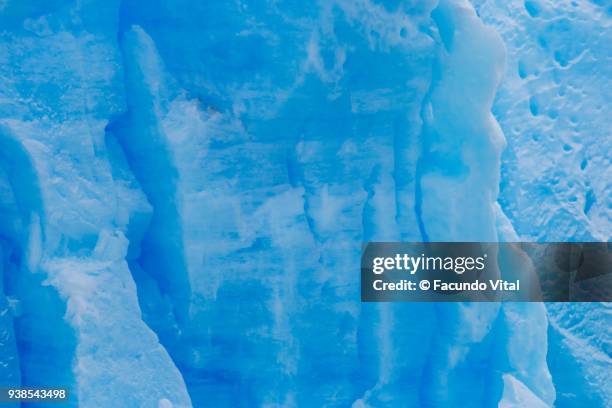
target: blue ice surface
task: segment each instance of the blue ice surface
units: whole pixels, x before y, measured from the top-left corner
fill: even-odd
[[[612,407],[610,304],[361,304],[359,300],[359,261],[363,241],[609,241],[612,229],[610,106],[612,9],[603,1],[420,0],[240,1],[135,0],[37,1],[7,0],[0,5],[0,386],[67,386],[73,391],[69,406],[96,407],[493,407]]]

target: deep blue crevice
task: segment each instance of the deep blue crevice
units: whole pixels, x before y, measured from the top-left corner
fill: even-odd
[[[0,225],[8,225],[19,226],[15,229],[0,231],[3,241],[2,249],[6,256],[2,256],[3,283],[5,295],[13,301],[14,331],[21,378],[21,386],[55,387],[60,386],[76,390],[73,365],[77,344],[77,340],[74,330],[65,320],[67,304],[52,285],[46,284],[47,274],[35,269],[30,271],[27,260],[32,228],[42,228],[42,223],[37,214],[43,214],[41,194],[38,180],[27,150],[11,136],[8,130],[0,128],[0,165],[14,196],[14,203],[2,203],[2,206],[13,206],[16,210],[11,213],[3,212],[2,217],[8,216],[14,218],[1,220]],[[76,406],[78,403],[76,394],[72,394],[69,406]],[[28,406],[43,406],[39,403],[29,403]],[[45,231],[40,231],[41,240]]]

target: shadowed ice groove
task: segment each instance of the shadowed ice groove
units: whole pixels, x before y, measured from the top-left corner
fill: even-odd
[[[13,303],[14,325],[22,386],[67,386],[72,394],[67,406],[114,407],[119,399],[128,406],[155,405],[164,398],[179,406],[191,405],[180,374],[155,336],[141,319],[134,286],[126,261],[129,244],[125,236],[128,227],[124,208],[118,209],[117,189],[122,187],[115,185],[105,144],[105,129],[108,119],[123,111],[123,94],[116,38],[118,2],[58,2],[52,4],[13,2],[3,2],[0,12],[3,30],[0,36],[1,81],[0,86],[0,137],[1,163],[15,201],[1,204],[16,208],[9,219],[2,221],[0,234],[7,239],[12,249],[4,273],[4,290]],[[10,225],[20,227],[12,231]]]
[[[0,126],[0,168],[2,172],[4,192],[2,196],[0,230],[2,252],[3,286],[3,297],[6,306],[2,315],[7,332],[2,341],[3,367],[12,371],[3,373],[2,384],[8,386],[53,386],[58,381],[71,387],[74,383],[71,367],[76,341],[73,331],[62,318],[66,308],[65,302],[59,297],[56,288],[42,284],[46,276],[38,271],[37,262],[41,249],[41,234],[39,213],[42,211],[38,179],[26,148],[16,141],[7,128]]]

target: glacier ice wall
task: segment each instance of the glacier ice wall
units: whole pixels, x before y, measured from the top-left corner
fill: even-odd
[[[596,170],[609,167],[606,106],[605,81],[609,81],[609,46],[601,29],[609,29],[610,9],[587,0],[557,8],[546,2],[337,0],[299,4],[273,1],[216,2],[138,0],[23,2],[14,0],[0,3],[0,250],[3,293],[0,297],[0,377],[9,385],[69,385],[76,394],[72,404],[86,407],[127,406],[425,406],[570,406],[587,401],[594,406],[607,406],[609,395],[609,310],[606,305],[478,304],[359,304],[358,272],[361,242],[378,240],[609,240],[610,182]],[[575,48],[560,46],[576,36]],[[595,71],[598,82],[585,75]]]

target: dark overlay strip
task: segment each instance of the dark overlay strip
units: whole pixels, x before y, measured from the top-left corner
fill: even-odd
[[[411,243],[384,242],[364,244],[361,261],[361,301],[368,302],[452,302],[477,301],[562,302],[612,302],[612,258],[611,243],[606,242],[572,243],[485,243],[481,242]]]

